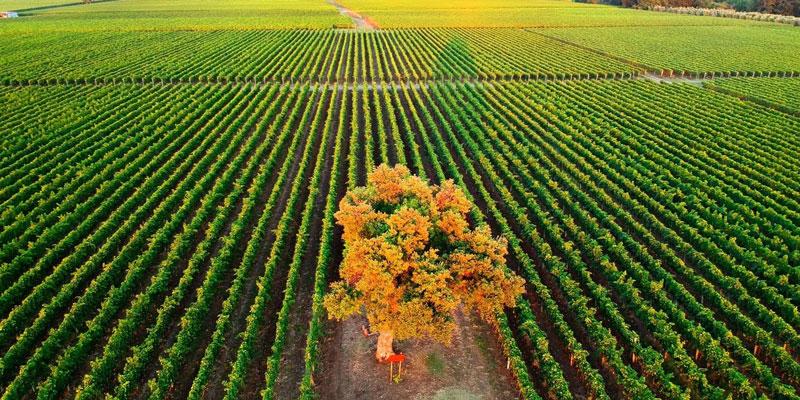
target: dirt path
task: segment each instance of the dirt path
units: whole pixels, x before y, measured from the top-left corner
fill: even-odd
[[[352,20],[357,30],[361,30],[370,31],[379,29],[378,25],[374,21],[355,12],[349,9],[338,3],[334,0],[327,0],[327,2],[337,8],[341,15],[348,17]]]
[[[425,340],[409,340],[395,343],[395,351],[403,352],[407,357],[407,362],[403,364],[402,380],[398,383],[389,383],[389,366],[378,364],[375,360],[376,336],[365,338],[361,332],[361,326],[367,322],[364,317],[355,317],[341,323],[329,322],[326,339],[323,343],[323,358],[316,384],[321,399],[378,399],[444,400],[449,399],[468,400],[517,399],[519,395],[513,376],[505,367],[505,358],[495,334],[488,325],[473,315],[466,315],[460,312],[456,316],[458,327],[454,336],[453,345],[448,347]]]

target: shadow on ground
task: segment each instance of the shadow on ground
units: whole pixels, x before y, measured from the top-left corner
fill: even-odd
[[[410,340],[395,343],[395,351],[403,352],[407,358],[399,383],[389,382],[389,365],[380,364],[375,360],[376,336],[365,338],[361,332],[361,326],[367,322],[364,317],[355,317],[340,323],[329,321],[326,339],[323,345],[324,352],[319,371],[315,375],[316,385],[321,399],[365,399],[470,400],[514,399],[519,397],[513,376],[505,367],[506,363],[501,347],[490,327],[474,315],[465,315],[460,312],[455,316],[458,325],[451,348],[426,340]]]

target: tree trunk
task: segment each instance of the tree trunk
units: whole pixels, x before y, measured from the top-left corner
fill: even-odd
[[[376,357],[378,361],[382,362],[388,357],[394,354],[392,345],[393,339],[393,331],[380,331],[379,334],[377,345]]]

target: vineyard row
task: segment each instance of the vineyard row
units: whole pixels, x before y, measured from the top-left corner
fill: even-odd
[[[4,89],[3,95],[29,99],[21,109],[8,110],[0,162],[4,184],[0,196],[0,390],[3,398],[98,398],[312,398],[324,375],[322,338],[329,329],[321,300],[342,254],[333,214],[344,190],[362,184],[374,165],[402,163],[434,183],[453,178],[475,202],[471,217],[509,239],[509,267],[527,279],[526,291],[516,308],[498,316],[499,339],[525,398],[753,398],[797,398],[800,387],[800,210],[800,172],[792,161],[800,155],[800,119],[687,85],[664,85],[639,80],[529,83],[391,85],[379,90],[338,90],[337,85],[204,85]],[[35,116],[55,109],[81,117],[70,121]],[[350,75],[358,63],[351,59],[337,65],[334,74]],[[31,114],[24,129],[15,122]]]
[[[356,83],[470,78],[482,80],[503,79],[527,79],[618,78],[636,76],[640,70],[624,63],[572,47],[565,47],[558,42],[534,33],[513,29],[413,29],[371,32],[361,32],[329,30],[180,32],[72,33],[21,36],[0,44],[0,81],[6,85],[55,84],[61,83],[206,82]],[[347,62],[352,66],[346,71],[336,67]]]

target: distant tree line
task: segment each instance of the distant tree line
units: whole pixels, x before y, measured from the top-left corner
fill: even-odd
[[[737,11],[752,12],[759,12],[771,14],[788,15],[800,16],[800,0],[584,0],[584,2],[620,5],[625,7],[648,8],[656,6],[673,7],[721,8],[731,8]]]

